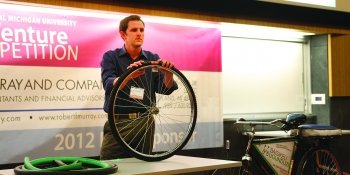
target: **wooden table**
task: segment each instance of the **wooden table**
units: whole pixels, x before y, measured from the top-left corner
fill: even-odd
[[[135,158],[131,158],[111,160],[110,161],[118,165],[118,170],[115,175],[158,175],[181,174],[186,173],[206,171],[220,169],[232,168],[241,166],[241,161],[234,161],[204,158],[194,157],[176,155],[165,160],[156,162],[146,162]],[[0,175],[15,175],[13,169],[8,169],[6,170],[0,170]]]

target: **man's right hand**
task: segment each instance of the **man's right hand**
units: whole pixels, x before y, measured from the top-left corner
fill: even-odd
[[[145,71],[143,70],[139,70],[134,72],[129,76],[129,80],[136,78],[145,74]],[[144,62],[145,61],[142,60],[134,62],[127,67],[127,69],[131,69],[130,68],[142,66],[142,65]]]
[[[132,68],[133,67],[139,67],[140,66],[145,62],[142,60],[138,61],[137,61],[130,64],[127,68],[128,69]]]
[[[128,81],[126,81],[126,82],[130,81],[130,80],[138,77],[144,74],[144,71],[137,71],[132,73],[130,77],[128,77]],[[128,69],[135,67],[141,66],[144,62],[143,60],[139,60],[141,61],[134,62],[130,64],[127,68]],[[115,85],[119,77],[118,77],[114,80],[113,85]],[[125,85],[125,82],[124,84],[124,85],[120,86],[123,88]]]
[[[124,80],[120,86],[123,89],[127,83],[128,82],[133,79],[137,78],[145,74],[145,71],[143,70],[139,70],[132,72],[132,74],[131,74]],[[137,61],[130,64],[127,68],[128,69],[135,67],[139,67],[140,66],[145,62],[142,60],[138,61]]]

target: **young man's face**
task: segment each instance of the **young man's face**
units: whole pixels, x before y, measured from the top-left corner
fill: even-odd
[[[121,31],[121,35],[124,40],[126,45],[130,47],[130,46],[136,48],[141,47],[143,43],[144,35],[144,26],[142,22],[143,21],[129,21],[128,26],[128,27],[125,33]]]

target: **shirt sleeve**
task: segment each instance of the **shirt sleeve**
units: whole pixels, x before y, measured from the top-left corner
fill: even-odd
[[[103,56],[101,63],[101,77],[104,89],[105,89],[106,94],[108,94],[109,95],[113,87],[113,82],[117,76],[117,68],[115,54],[111,51],[107,51]]]

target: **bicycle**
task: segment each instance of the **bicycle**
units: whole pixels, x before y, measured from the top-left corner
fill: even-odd
[[[248,175],[255,174],[274,174],[283,175],[287,174],[304,175],[314,175],[318,174],[333,175],[338,175],[342,174],[341,168],[335,156],[329,151],[329,144],[334,137],[341,135],[341,130],[332,126],[324,125],[304,124],[306,120],[305,114],[293,113],[292,114],[288,114],[285,120],[279,119],[267,122],[259,121],[247,121],[243,119],[238,119],[235,124],[239,125],[248,126],[248,131],[242,133],[248,136],[248,142],[246,147],[245,154],[242,158],[242,166],[238,174]],[[280,129],[281,131],[275,131],[265,134],[269,132],[260,132],[260,134],[256,132],[256,127],[266,125],[274,126]],[[254,138],[259,135],[265,138]],[[281,136],[280,132],[285,133]]]
[[[189,82],[186,78],[179,70],[174,67],[170,68],[163,67],[161,61],[150,61],[144,63],[140,66],[128,69],[117,81],[111,92],[109,105],[108,120],[114,137],[121,145],[127,153],[139,159],[147,161],[158,161],[166,159],[174,155],[177,151],[182,149],[190,139],[195,127],[197,116],[197,104],[195,94]],[[166,73],[172,73],[173,87],[167,87],[168,81],[164,78]]]

